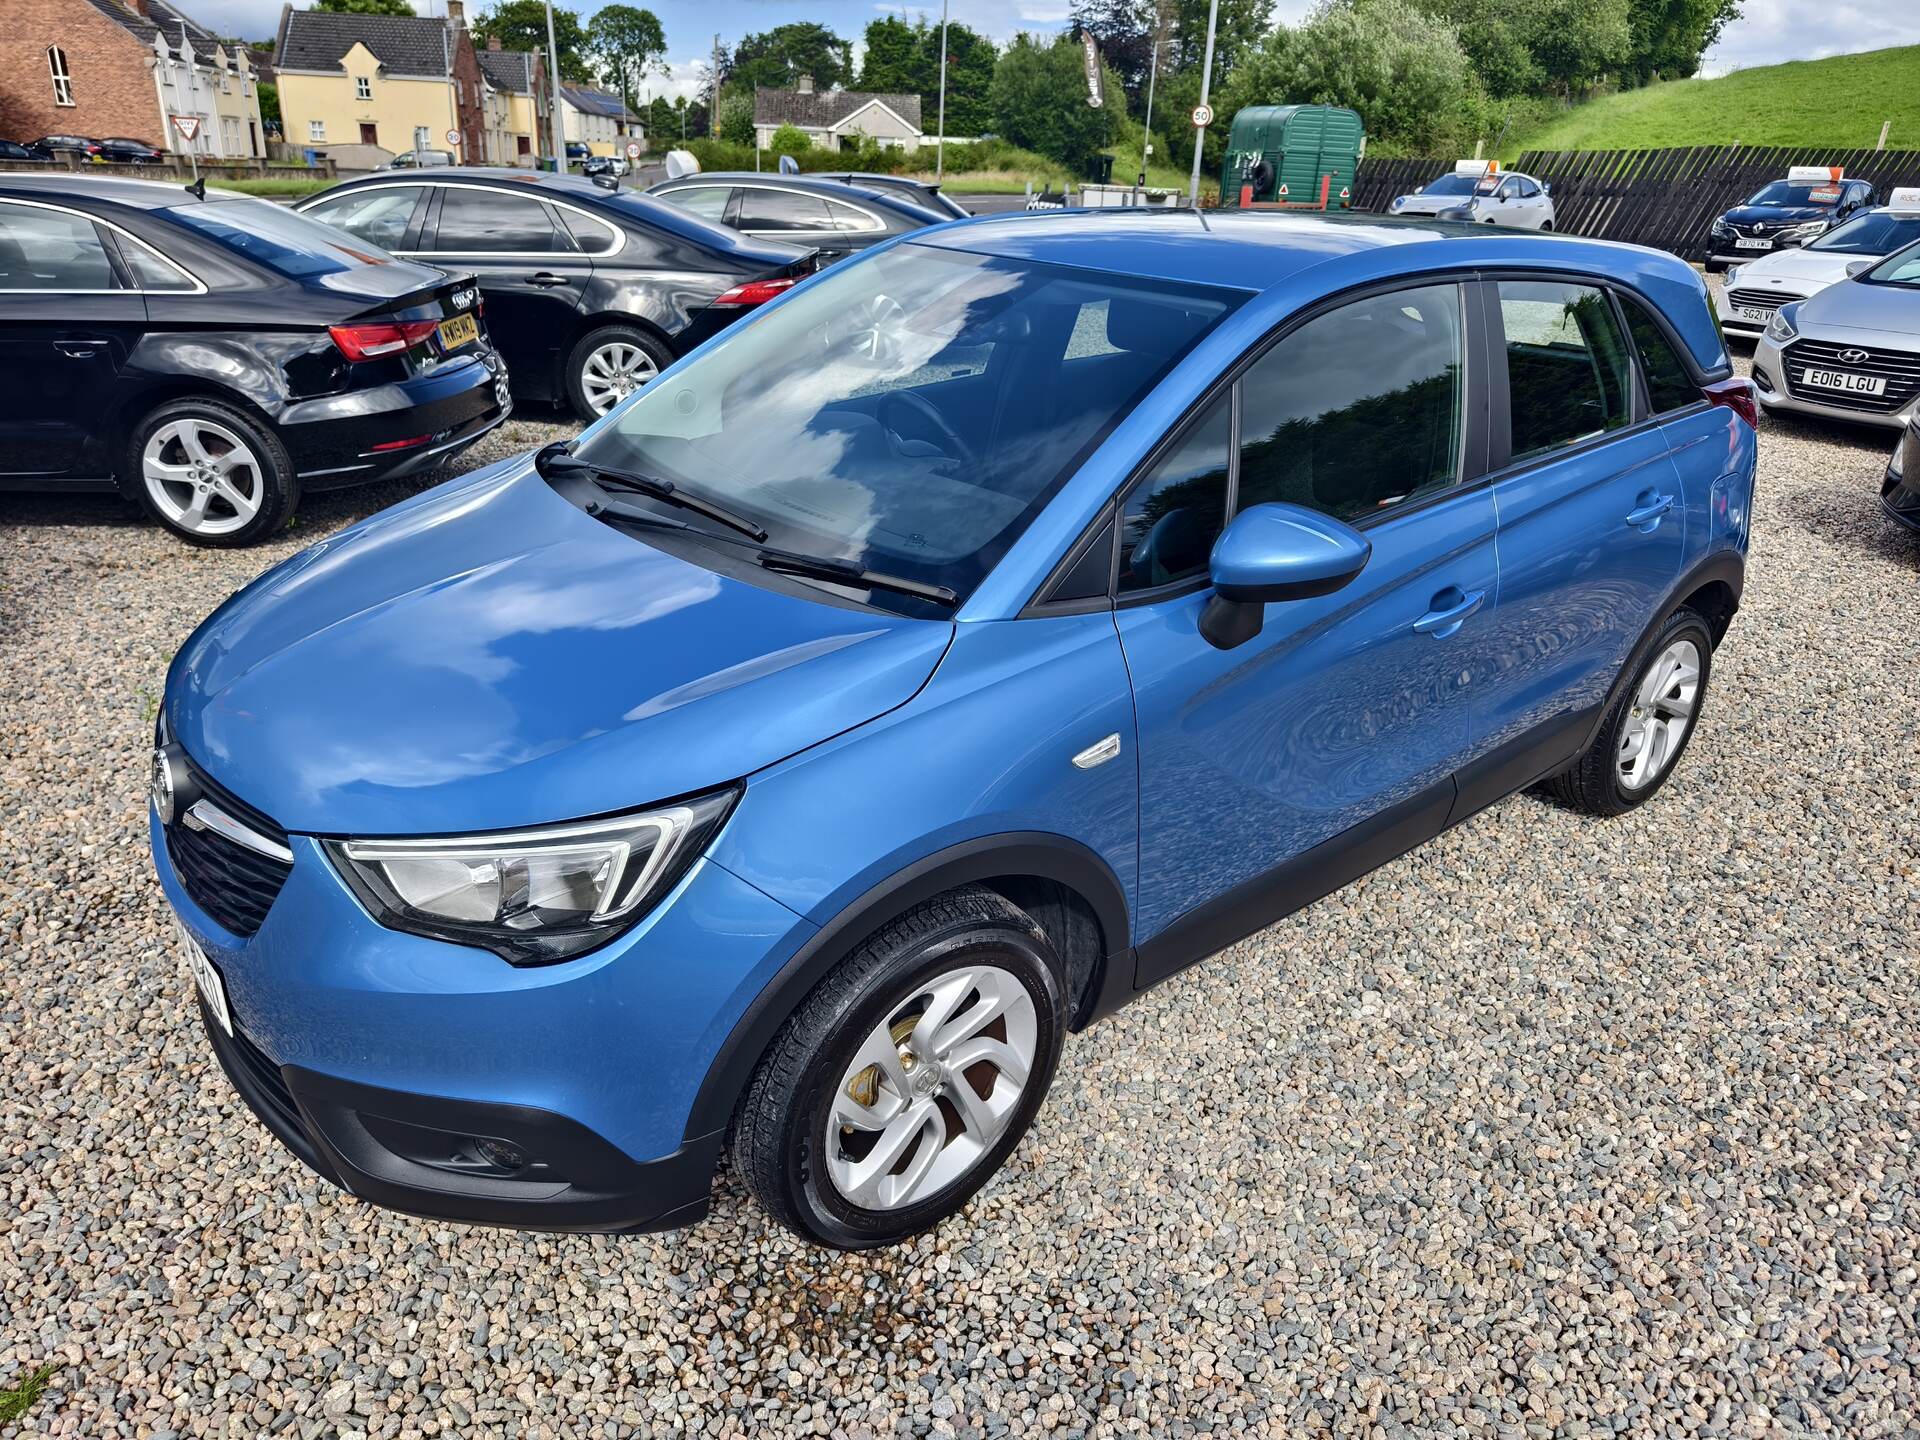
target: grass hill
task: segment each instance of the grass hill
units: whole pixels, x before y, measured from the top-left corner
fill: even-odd
[[[1745,69],[1716,79],[1665,82],[1592,100],[1502,142],[1502,157],[1510,162],[1525,150],[1628,149],[1726,144],[1872,148],[1884,121],[1892,120],[1889,149],[1920,149],[1920,45]]]

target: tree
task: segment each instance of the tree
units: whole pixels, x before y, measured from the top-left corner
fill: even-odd
[[[925,93],[924,54],[915,28],[897,17],[889,16],[869,23],[865,32],[865,54],[858,80],[859,90],[884,93]]]
[[[726,84],[741,86],[749,95],[754,87],[793,88],[800,75],[811,75],[817,90],[823,91],[848,84],[853,78],[851,45],[822,24],[795,21],[761,34],[747,35],[733,50],[729,75],[722,77]]]
[[[636,95],[646,76],[665,61],[666,45],[661,21],[652,11],[623,4],[607,4],[593,16],[586,30],[587,46],[605,82],[615,87],[626,105],[634,108]]]
[[[279,130],[282,119],[276,84],[260,81],[257,85],[257,94],[262,123],[273,130]]]
[[[768,149],[777,155],[789,155],[798,156],[806,153],[813,145],[812,139],[806,132],[791,124],[783,123],[774,132],[770,139]]]
[[[1003,138],[1053,159],[1081,174],[1089,172],[1094,157],[1112,136],[1114,106],[1118,105],[1122,88],[1118,76],[1110,76],[1109,100],[1102,108],[1089,105],[1081,45],[1066,36],[1054,39],[1019,33],[999,60],[990,89],[991,106]]]
[[[1688,78],[1697,72],[1705,52],[1717,41],[1726,24],[1740,17],[1742,0],[1629,0],[1630,49],[1621,78],[1635,86],[1661,79]]]
[[[923,19],[913,26],[891,17],[870,23],[865,33],[866,53],[857,84],[861,91],[919,95],[922,102],[922,128],[929,136],[936,132],[940,95],[940,27]],[[987,99],[998,54],[992,42],[966,25],[951,22],[947,31],[946,129],[950,134],[976,136],[993,128],[992,110]]]
[[[1629,0],[1541,0],[1533,7],[1536,27],[1532,44],[1534,55],[1549,86],[1564,97],[1586,90],[1617,73],[1629,60],[1631,40]]]
[[[516,51],[548,50],[547,9],[544,0],[502,0],[480,17],[472,29],[482,45],[498,37],[504,49]],[[553,9],[554,43],[563,80],[572,84],[591,85],[597,80],[590,56],[586,31],[577,13],[556,4]]]
[[[670,138],[677,144],[679,132],[679,113],[665,96],[656,95],[643,110],[643,118],[650,141],[657,136],[664,140]]]
[[[391,16],[412,17],[417,14],[408,0],[315,0],[313,9],[324,12]]]
[[[735,144],[750,145],[755,143],[754,104],[752,97],[737,93],[722,95],[716,138]]]

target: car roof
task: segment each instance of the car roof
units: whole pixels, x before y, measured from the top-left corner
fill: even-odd
[[[22,171],[0,174],[0,194],[18,198],[32,198],[103,202],[139,209],[156,209],[177,205],[192,197],[182,183],[59,172],[35,173]],[[207,203],[246,197],[210,190],[207,195]]]
[[[870,202],[910,218],[925,218],[944,223],[952,217],[933,211],[897,195],[837,179],[811,175],[785,175],[762,172],[724,171],[698,173],[664,181],[649,188],[649,192],[688,188],[704,183],[719,183],[731,185],[752,184],[839,199],[853,197],[864,203]]]

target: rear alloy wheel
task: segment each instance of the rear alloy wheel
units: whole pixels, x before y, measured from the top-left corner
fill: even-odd
[[[615,325],[600,328],[583,337],[574,347],[567,362],[567,386],[574,409],[586,420],[598,419],[655,378],[671,359],[657,342],[634,327]]]
[[[217,402],[190,400],[163,405],[136,427],[127,455],[127,477],[146,509],[168,528],[194,544],[227,547],[251,544],[283,526],[297,503],[298,485],[287,454],[271,432],[240,412]]]
[[[992,891],[969,888],[924,903],[880,931],[830,973],[800,1007],[763,1058],[742,1101],[734,1138],[735,1161],[748,1186],[772,1216],[814,1243],[850,1251],[897,1243],[948,1218],[991,1178],[1023,1135],[1049,1087],[1063,1041],[1065,1010],[1057,958],[1031,919]]]

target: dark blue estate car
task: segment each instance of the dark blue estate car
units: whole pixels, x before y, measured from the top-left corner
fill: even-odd
[[[1699,275],[1673,256],[1595,242],[1398,221],[1116,210],[993,217],[919,230],[820,273],[674,365],[571,444],[502,462],[391,508],[274,568],[205,621],[170,666],[155,757],[150,843],[215,1054],[261,1121],[321,1175],[372,1201],[431,1216],[544,1229],[655,1230],[698,1220],[725,1149],[770,1214],[816,1243],[857,1249],[895,1242],[954,1214],[1012,1153],[1048,1091],[1067,1033],[1521,788],[1545,781],[1568,806],[1608,817],[1655,797],[1685,752],[1741,594],[1756,446],[1752,395],[1722,347]]]
[[[1711,223],[1707,269],[1718,272],[1731,263],[1755,259],[1780,249],[1796,247],[1819,237],[1832,227],[1874,203],[1874,190],[1869,181],[1801,178],[1796,172],[1787,179],[1770,182],[1740,205],[1728,210]]]

